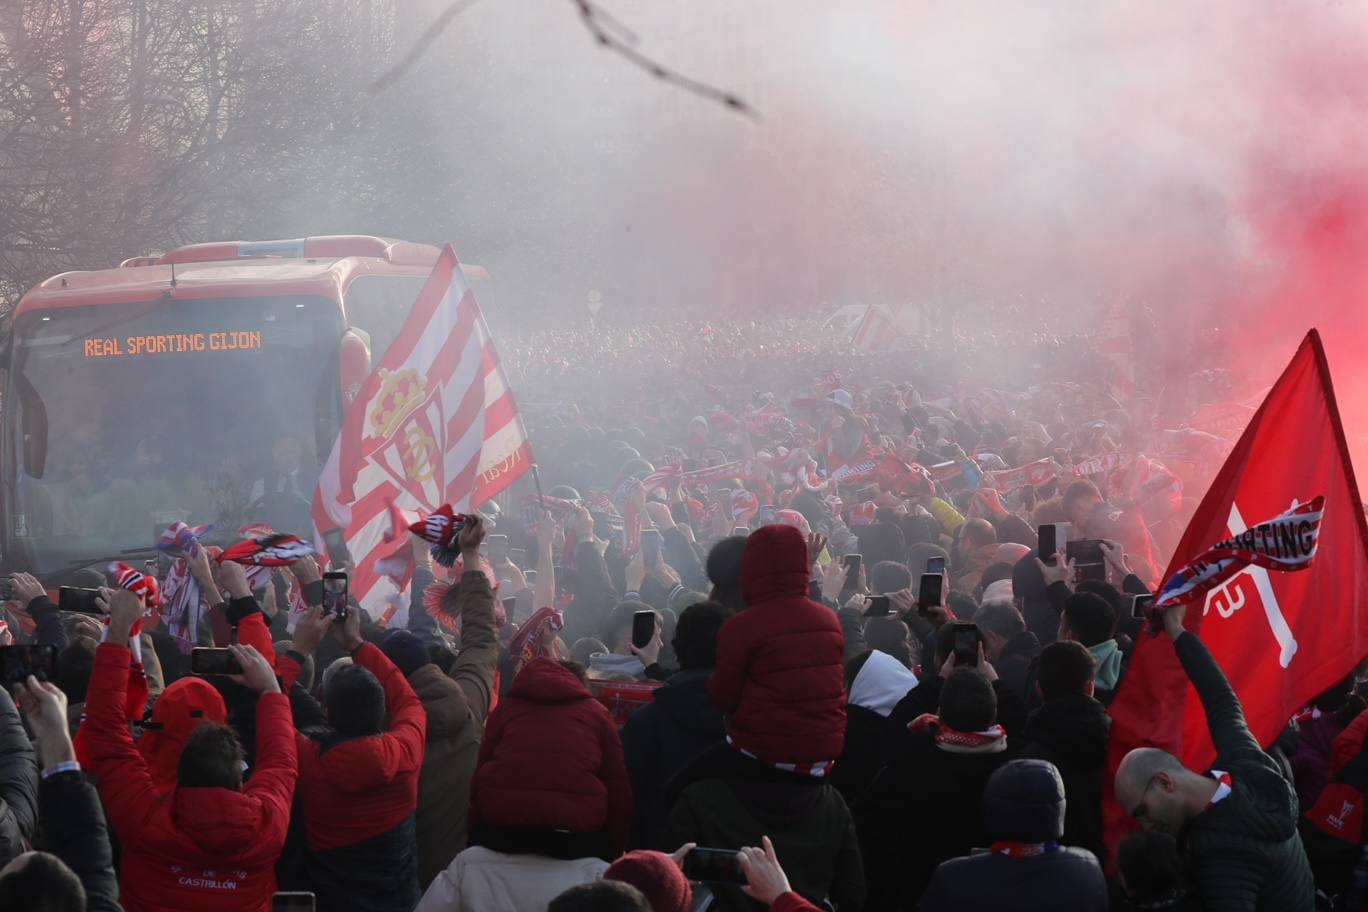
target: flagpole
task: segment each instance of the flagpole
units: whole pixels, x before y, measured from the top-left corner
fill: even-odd
[[[541,508],[545,509],[545,500],[540,479],[538,463],[533,462],[529,468],[533,477],[535,487],[538,498],[538,504]]]

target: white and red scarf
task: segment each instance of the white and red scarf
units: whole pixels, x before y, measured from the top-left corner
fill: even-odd
[[[919,716],[907,725],[910,732],[928,732],[932,734],[937,748],[950,753],[966,753],[979,754],[998,753],[1006,750],[1007,744],[1005,729],[998,723],[985,730],[968,732],[954,729],[944,724],[936,714],[925,713]]]

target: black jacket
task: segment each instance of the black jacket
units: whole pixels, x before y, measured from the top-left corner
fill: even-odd
[[[1024,703],[1027,696],[1026,690],[1029,671],[1031,664],[1041,651],[1041,645],[1035,634],[1028,630],[1024,630],[1005,643],[1002,652],[993,664],[1002,684]]]
[[[38,790],[39,778],[34,749],[27,735],[17,709],[8,692],[0,687],[0,867],[4,866],[24,851],[28,842],[32,839],[37,818]]]
[[[673,804],[664,834],[664,843],[677,847],[687,841],[714,848],[735,849],[758,844],[764,834],[771,837],[794,891],[816,904],[829,897],[840,912],[878,908],[866,905],[864,873],[850,810],[836,790],[822,781],[769,767],[723,745],[701,755],[674,783],[682,788]],[[715,908],[721,912],[749,912],[763,907],[746,898],[737,887],[714,885]]]
[[[1108,902],[1105,880],[1096,858],[1081,849],[1063,848],[1058,851],[1032,858],[1013,858],[998,854],[984,854],[947,861],[938,868],[918,907],[921,912],[948,912],[971,909],[977,912],[1107,912]]]
[[[39,801],[42,824],[41,848],[57,856],[78,876],[86,892],[86,909],[90,912],[119,912],[118,883],[114,869],[109,830],[96,789],[79,770],[53,774],[41,783]]]
[[[1007,765],[993,775],[983,794],[984,826],[989,839],[1041,845],[1042,853],[1017,857],[994,853],[946,861],[937,869],[919,907],[922,912],[969,908],[994,912],[1103,912],[1109,906],[1106,882],[1096,858],[1085,850],[1060,846],[1067,803],[1059,774],[1049,763],[1038,760],[1025,760]]]
[[[852,808],[865,867],[869,898],[867,909],[889,912],[914,909],[936,867],[945,860],[969,853],[972,848],[987,844],[980,799],[991,774],[1011,758],[1009,753],[951,753],[938,748],[929,734],[911,733],[903,746]]]
[[[665,798],[666,785],[702,751],[724,740],[725,730],[722,713],[710,702],[706,691],[711,669],[679,671],[653,694],[653,702],[632,715],[621,733],[624,755],[633,793],[634,821],[633,846],[666,849],[659,839],[669,810]]]
[[[1046,703],[1028,718],[1022,757],[1047,760],[1057,767],[1064,782],[1066,797],[1066,812],[1063,839],[1065,845],[1087,849],[1100,859],[1106,858],[1103,835],[1102,798],[1111,720],[1096,699],[1079,694],[1066,696]]]
[[[1264,752],[1247,727],[1237,695],[1204,644],[1192,633],[1183,633],[1175,642],[1176,653],[1201,700],[1217,755],[1213,768],[1228,772],[1232,778],[1232,794],[1190,820],[1180,837],[1180,849],[1190,865],[1197,892],[1208,910],[1246,910],[1262,912],[1311,912],[1315,906],[1315,890],[1311,870],[1297,829],[1298,805],[1292,785],[1284,778],[1276,762]]]

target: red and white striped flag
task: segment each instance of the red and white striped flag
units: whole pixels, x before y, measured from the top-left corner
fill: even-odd
[[[313,517],[320,550],[325,532],[340,529],[355,566],[349,589],[373,617],[387,616],[386,603],[396,605],[401,620],[406,606],[396,600],[408,580],[395,580],[376,562],[411,546],[404,535],[386,544],[392,525],[390,503],[401,511],[430,513],[448,502],[459,512],[473,510],[498,494],[531,468],[531,446],[481,311],[461,272],[455,251],[447,244],[420,293],[403,328],[348,409],[339,437],[323,470],[314,499]]]
[[[890,348],[893,341],[899,333],[891,316],[880,307],[869,305],[852,339],[854,349],[865,354]]]

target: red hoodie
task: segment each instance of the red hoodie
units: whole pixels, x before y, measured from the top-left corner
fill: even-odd
[[[242,791],[218,788],[178,788],[169,793],[160,793],[129,732],[124,706],[131,656],[126,646],[107,643],[99,645],[92,673],[84,725],[91,754],[91,770],[122,848],[120,901],[127,912],[268,912],[276,885],[274,868],[285,841],[297,771],[295,739],[289,701],[283,694],[262,694],[257,705],[257,766]]]
[[[577,833],[606,833],[613,858],[624,852],[632,823],[631,792],[619,736],[611,716],[574,674],[551,658],[539,657],[529,662],[515,678],[507,695],[489,718],[482,741],[478,765],[472,785],[469,820],[472,831],[478,825],[537,830],[565,830]]]
[[[803,535],[792,526],[770,525],[751,534],[742,555],[742,585],[746,608],[726,621],[718,634],[716,666],[709,681],[709,698],[725,713],[728,736],[738,747],[771,764],[813,764],[836,760],[843,751],[846,720],[843,655],[844,639],[836,613],[809,598],[810,567]]]

